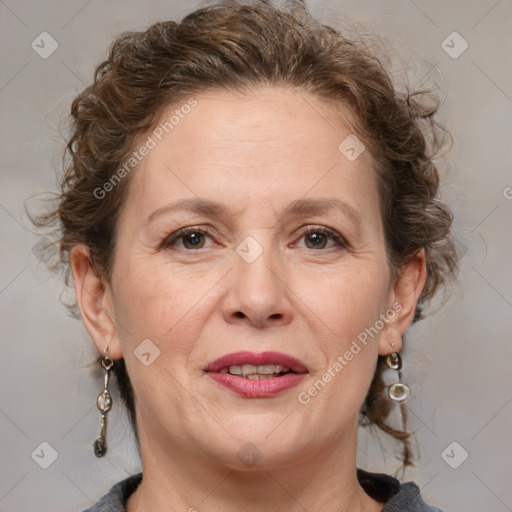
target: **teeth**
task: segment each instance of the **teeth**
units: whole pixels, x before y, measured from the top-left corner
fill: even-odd
[[[278,376],[274,374],[270,375],[266,375],[252,374],[245,377],[248,379],[255,380],[268,379],[275,378]]]
[[[257,367],[257,373],[261,375],[268,375],[276,373],[280,373],[275,371],[275,366],[272,364],[268,365],[261,365]]]
[[[258,367],[253,365],[246,364],[242,366],[242,374],[246,376],[258,373]]]
[[[288,367],[277,364],[260,365],[256,366],[254,365],[246,364],[244,365],[233,365],[228,368],[223,368],[219,371],[222,373],[229,373],[233,375],[241,376],[252,379],[265,378],[272,378],[281,373],[291,372]]]

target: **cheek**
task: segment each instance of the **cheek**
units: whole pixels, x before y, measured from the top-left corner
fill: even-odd
[[[126,274],[131,278],[119,282],[117,297],[116,313],[124,352],[128,355],[145,339],[150,339],[160,350],[161,362],[165,361],[165,365],[176,367],[176,371],[180,372],[186,369],[188,356],[199,338],[212,308],[210,292],[222,275],[213,270],[207,273],[194,274],[163,264],[155,265],[149,256],[145,259],[133,259],[130,265],[126,265]]]
[[[386,282],[376,280],[377,273],[359,274],[352,272],[326,280],[325,290],[307,295],[304,287],[302,294],[303,301],[309,308],[303,308],[302,314],[306,315],[319,353],[319,363],[308,385],[300,389],[305,393],[305,398],[311,400],[312,410],[316,410],[320,413],[326,409],[330,410],[330,425],[335,430],[352,414],[356,414],[364,400],[374,374],[378,351],[379,332],[371,329],[379,319],[386,307]]]
[[[116,298],[116,317],[121,328],[120,333],[125,343],[129,341],[130,345],[138,344],[145,338],[154,339],[157,344],[165,332],[169,332],[177,321],[177,317],[185,302],[184,290],[180,289],[179,281],[172,280],[161,271],[143,264],[140,260],[136,260],[132,263],[126,262],[120,262],[118,275],[130,276],[129,279],[118,279]]]
[[[374,324],[385,310],[388,294],[388,283],[385,268],[370,268],[363,270],[347,266],[325,276],[304,276],[298,277],[294,289],[301,300],[307,308],[304,309],[305,315],[309,308],[308,317],[317,316],[317,321],[330,336],[331,342],[340,349],[357,336],[360,332]]]

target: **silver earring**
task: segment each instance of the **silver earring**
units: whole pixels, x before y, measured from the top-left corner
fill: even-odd
[[[98,396],[96,402],[97,407],[101,413],[101,420],[100,435],[94,442],[94,454],[98,457],[102,457],[106,454],[107,450],[106,432],[107,428],[107,413],[112,409],[112,398],[108,388],[111,370],[115,361],[108,355],[108,349],[105,349],[105,354],[101,359],[101,364],[105,371],[104,380],[104,389]]]
[[[409,397],[411,393],[411,390],[409,386],[401,382],[401,376],[402,360],[399,354],[395,352],[387,356],[385,360],[386,364],[389,368],[398,371],[398,382],[390,385],[388,388],[388,393],[390,398],[395,401],[399,403],[404,403]]]

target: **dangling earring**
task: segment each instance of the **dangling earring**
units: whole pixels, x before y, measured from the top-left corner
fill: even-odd
[[[386,364],[389,368],[398,371],[398,382],[390,385],[388,388],[388,393],[390,398],[395,401],[400,403],[404,403],[409,397],[411,393],[411,390],[409,386],[401,382],[401,375],[402,361],[399,353],[395,352],[387,356],[385,360]]]
[[[108,356],[108,349],[103,350],[105,355],[101,358],[101,366],[105,369],[104,382],[104,390],[98,395],[96,403],[97,407],[101,413],[101,421],[100,434],[94,443],[94,454],[98,457],[103,457],[107,451],[106,433],[107,427],[107,413],[112,409],[112,397],[108,390],[108,386],[110,377],[110,372],[114,364],[114,360]]]

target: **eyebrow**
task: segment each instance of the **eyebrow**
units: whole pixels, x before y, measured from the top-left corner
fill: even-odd
[[[301,199],[293,201],[283,212],[282,216],[312,216],[321,214],[334,209],[338,209],[358,225],[362,220],[360,214],[350,205],[336,198],[323,198],[321,199]],[[157,217],[171,212],[182,210],[187,210],[191,212],[208,216],[226,217],[236,215],[223,204],[210,200],[198,198],[191,198],[187,199],[182,199],[170,204],[158,208],[151,213],[143,223],[147,224]]]

